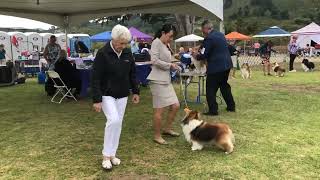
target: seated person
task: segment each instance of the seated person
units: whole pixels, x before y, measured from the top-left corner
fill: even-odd
[[[55,66],[55,70],[60,76],[63,81],[68,88],[76,88],[75,92],[73,93],[76,97],[80,95],[81,89],[81,82],[80,77],[78,74],[77,70],[72,66],[70,62],[67,58],[67,53],[65,50],[61,50],[59,54],[58,60],[56,61]]]

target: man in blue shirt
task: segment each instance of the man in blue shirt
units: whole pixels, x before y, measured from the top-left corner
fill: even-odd
[[[218,115],[218,105],[216,101],[216,95],[219,88],[225,101],[227,105],[227,111],[231,112],[235,112],[235,103],[231,91],[231,87],[228,83],[229,73],[232,66],[231,56],[228,49],[228,45],[224,35],[220,32],[213,30],[213,25],[208,21],[204,21],[202,24],[202,31],[205,38],[203,46],[204,46],[204,50],[202,52],[198,57],[199,60],[207,60],[208,67],[207,71],[206,88],[206,96],[209,110],[205,115],[213,116]]]

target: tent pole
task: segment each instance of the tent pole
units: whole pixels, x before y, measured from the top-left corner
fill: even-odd
[[[246,39],[244,42],[244,55],[245,55],[246,43]]]
[[[66,50],[68,53],[68,35],[69,21],[69,17],[68,16],[64,16],[64,21],[65,35],[65,44]]]
[[[225,32],[224,21],[220,21],[220,24],[219,29],[221,33],[225,34]]]

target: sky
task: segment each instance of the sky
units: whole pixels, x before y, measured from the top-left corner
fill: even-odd
[[[0,15],[0,28],[15,28],[20,27],[18,28],[33,29],[42,29],[46,30],[50,28],[54,25],[52,25],[45,23],[28,19],[16,17],[3,15]]]

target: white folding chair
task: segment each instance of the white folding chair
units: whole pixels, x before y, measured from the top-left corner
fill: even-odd
[[[54,71],[47,71],[47,74],[49,78],[53,81],[55,89],[56,87],[57,89],[57,91],[53,97],[52,96],[51,102],[58,103],[60,104],[63,100],[64,98],[68,97],[73,98],[76,102],[77,100],[71,92],[72,89],[70,87],[70,89],[68,88],[60,77],[58,73]],[[56,101],[54,100],[55,98],[58,94],[62,94],[62,99],[61,97],[60,101]]]

